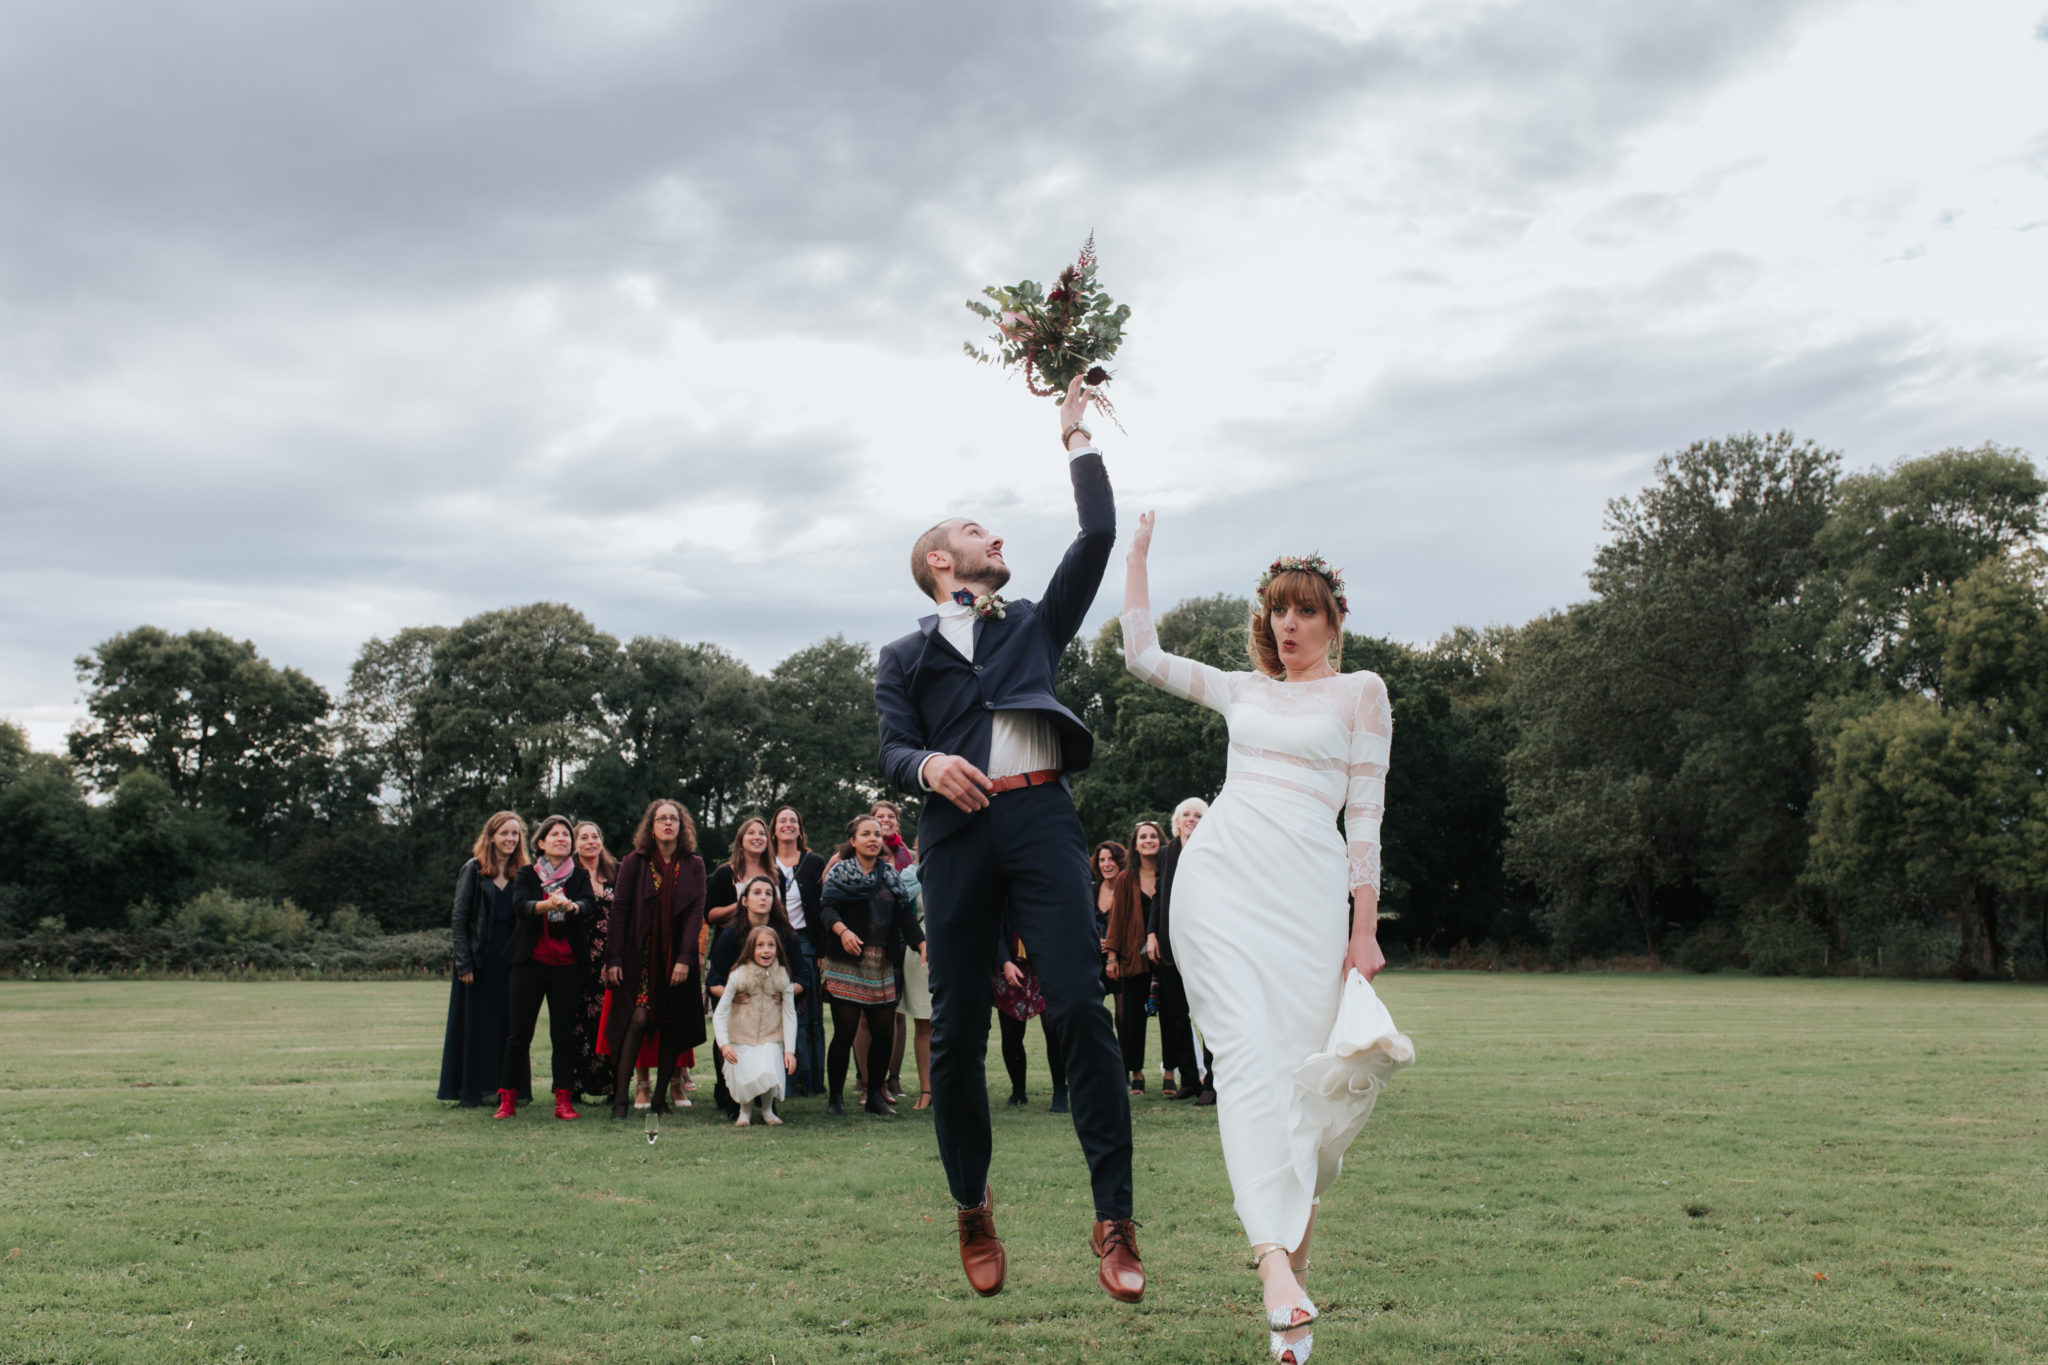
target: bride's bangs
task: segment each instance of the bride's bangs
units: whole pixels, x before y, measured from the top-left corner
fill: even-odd
[[[1328,581],[1319,575],[1303,570],[1288,570],[1276,575],[1261,594],[1265,612],[1269,613],[1290,607],[1299,610],[1311,607],[1332,619],[1342,619]]]

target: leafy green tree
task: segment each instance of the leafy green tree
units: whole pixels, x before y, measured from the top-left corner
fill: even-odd
[[[1508,871],[1542,887],[1559,944],[1587,948],[1613,930],[1624,908],[1648,952],[1706,916],[1782,900],[1806,860],[1804,813],[1816,764],[1801,716],[1811,681],[1810,653],[1786,647],[1784,612],[1821,561],[1815,541],[1826,524],[1839,466],[1838,456],[1783,433],[1700,442],[1659,461],[1656,481],[1636,497],[1609,504],[1608,533],[1590,577],[1595,599],[1524,628],[1510,656],[1515,666],[1507,704],[1518,735],[1508,766]]]
[[[1526,895],[1508,885],[1501,856],[1505,832],[1505,762],[1511,736],[1503,706],[1506,632],[1463,630],[1448,635],[1423,651],[1380,638],[1346,635],[1343,656],[1344,670],[1371,669],[1387,685],[1394,721],[1383,840],[1383,939],[1439,951],[1488,940],[1499,943],[1533,936]]]
[[[867,808],[884,790],[878,756],[879,715],[874,701],[875,659],[868,647],[836,635],[784,658],[768,675],[765,698],[766,724],[759,747],[763,804],[787,802],[802,812],[815,844],[838,836],[843,823]],[[914,825],[914,803],[905,810],[905,825]]]
[[[1994,552],[1954,585],[1933,584],[1918,596],[1899,636],[1911,641],[1912,675],[1924,687],[1887,696],[1874,689],[1854,692],[1815,707],[1815,726],[1832,737],[1818,795],[1811,876],[1850,906],[1867,936],[1893,922],[1916,926],[1952,919],[1960,931],[1961,971],[1993,975],[2008,947],[2007,913],[2048,884],[2042,850],[2048,824],[2048,555],[2031,548]]]
[[[1806,881],[1821,888],[1868,937],[1887,923],[1920,924],[1933,917],[1954,917],[1961,931],[1965,971],[1994,971],[2003,938],[2000,905],[2019,903],[2039,881],[2035,868],[2044,752],[2039,663],[2044,656],[2039,536],[2048,484],[2019,452],[1988,445],[1899,461],[1892,469],[1844,479],[1840,506],[1818,541],[1827,561],[1810,586],[1803,609],[1814,618],[1822,673],[1807,712],[1807,724],[1827,762],[1816,778],[1816,815]],[[1906,857],[1912,869],[1887,884],[1877,870]]]
[[[666,638],[642,637],[630,641],[603,697],[604,738],[563,797],[563,805],[578,817],[597,820],[616,849],[632,833],[647,803],[662,795],[683,800],[707,842],[731,832],[758,785],[759,754],[766,718],[766,686],[742,661],[711,644],[684,645]]]
[[[88,720],[70,735],[70,754],[100,791],[114,791],[129,772],[144,771],[159,777],[178,801],[220,814],[232,827],[267,836],[288,823],[306,819],[326,785],[330,749],[324,721],[332,705],[324,689],[296,669],[275,667],[259,656],[254,645],[207,629],[174,635],[148,625],[109,639],[77,661],[78,676],[87,689]]]
[[[350,767],[351,786],[369,803],[390,803],[401,820],[416,823],[428,813],[437,794],[429,788],[421,701],[432,677],[435,651],[450,635],[447,627],[407,627],[388,639],[372,637],[357,653],[341,703],[344,760]]]
[[[472,616],[432,645],[425,683],[417,689],[414,703],[420,755],[419,782],[440,812],[460,830],[499,808],[530,812],[546,807],[599,748],[606,732],[602,698],[615,681],[620,664],[618,643],[569,606],[544,602]]]
[[[1891,469],[1843,478],[1837,508],[1817,543],[1828,570],[1814,581],[1807,609],[1825,618],[1824,645],[1837,673],[1830,691],[1844,692],[1869,682],[1885,690],[1939,691],[1941,646],[1926,609],[1983,562],[2026,546],[2041,530],[2042,503],[2048,487],[2030,461],[2018,451],[1987,445],[1898,461]]]
[[[2026,849],[2012,834],[2027,822],[2027,795],[2011,749],[1978,707],[1945,710],[1926,696],[1910,694],[1888,700],[1837,727],[1818,801],[1813,845],[1815,870],[1862,911],[1861,922],[1866,928],[1951,917],[1963,928],[1964,966],[1991,974],[2000,954],[1996,900],[2001,889],[2024,881]]]

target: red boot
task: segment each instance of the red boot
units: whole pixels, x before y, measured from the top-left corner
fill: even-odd
[[[496,1112],[491,1116],[495,1119],[508,1119],[516,1117],[516,1091],[501,1088],[498,1092],[499,1100],[499,1106]]]
[[[554,1091],[555,1099],[555,1105],[554,1116],[560,1120],[574,1120],[580,1117],[579,1113],[572,1108],[570,1100],[571,1092],[566,1089],[558,1089]]]

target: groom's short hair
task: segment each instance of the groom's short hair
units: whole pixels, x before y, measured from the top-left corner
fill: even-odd
[[[943,521],[933,526],[921,535],[914,544],[911,553],[911,567],[914,580],[926,597],[935,598],[938,590],[938,580],[927,559],[930,552],[939,551],[951,554],[955,552],[951,537],[952,531],[960,519],[955,518]]]

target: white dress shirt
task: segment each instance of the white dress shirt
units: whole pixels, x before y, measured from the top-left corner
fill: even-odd
[[[1033,772],[1062,769],[1062,751],[1058,732],[1051,720],[1039,712],[1024,710],[998,710],[993,717],[993,729],[986,775],[993,779]],[[936,603],[939,619],[937,630],[972,664],[975,655],[973,609],[952,600]],[[933,790],[924,772],[930,761],[929,756],[919,768],[919,781],[926,791]],[[1099,452],[1090,444],[1070,452],[1070,459]]]

